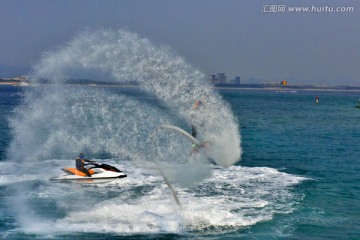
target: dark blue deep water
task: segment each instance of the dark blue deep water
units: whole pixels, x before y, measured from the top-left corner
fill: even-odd
[[[179,239],[198,238],[221,239],[360,239],[360,116],[360,109],[355,107],[360,96],[360,92],[342,92],[314,91],[281,92],[262,90],[218,90],[228,104],[239,121],[243,153],[241,161],[237,164],[250,178],[241,183],[245,194],[251,190],[252,194],[247,198],[252,201],[265,199],[269,202],[281,202],[268,209],[262,205],[248,207],[241,205],[237,211],[248,220],[248,224],[241,225],[234,220],[229,221],[228,226],[221,225],[220,231],[213,231],[218,223],[205,223],[206,227],[198,227],[195,216],[191,226],[178,230],[156,230],[140,234],[138,229],[120,229],[119,225],[113,225],[114,231],[109,230],[111,221],[97,224],[109,224],[109,228],[97,231],[81,230],[87,221],[70,222],[65,204],[57,206],[51,198],[45,201],[44,195],[49,194],[43,188],[50,183],[32,179],[22,186],[24,191],[31,189],[41,194],[29,200],[31,208],[24,211],[32,212],[33,219],[49,219],[62,227],[55,232],[38,230],[27,231],[22,224],[24,221],[12,202],[19,191],[16,181],[6,177],[7,168],[13,166],[7,160],[6,152],[13,137],[9,122],[15,108],[22,103],[23,88],[0,86],[0,238],[5,239]],[[305,179],[283,189],[275,188],[277,192],[275,198],[256,192],[267,184],[274,184],[281,179],[272,182],[268,179],[258,184],[252,182],[263,171],[267,173],[275,171],[274,176],[285,173],[289,176],[296,176]],[[199,204],[198,209],[212,203],[231,198],[240,193],[226,190],[223,197],[218,189],[209,191],[204,197],[198,197]],[[119,190],[115,188],[104,193],[100,186],[98,190],[87,187],[88,193],[99,192],[97,197],[105,202],[107,198],[113,198]],[[151,191],[140,184],[124,194],[130,195],[145,194]],[[129,97],[144,94],[134,89],[127,90],[110,87],[108,91],[127,92]],[[173,220],[169,211],[156,216],[156,219],[164,219],[164,225]],[[236,176],[240,178],[244,175],[232,173],[221,174],[221,169],[216,177]],[[128,203],[127,208],[135,207],[131,212],[136,222],[137,208]],[[261,212],[254,214],[259,220],[251,222],[251,210]],[[142,204],[140,198],[135,196],[133,204]],[[215,200],[211,198],[210,193],[219,194]],[[315,96],[319,96],[319,103],[315,104]],[[70,204],[71,199],[75,199],[75,195],[66,200]],[[249,188],[246,181],[253,183]],[[116,202],[112,205],[117,212]],[[97,203],[93,200],[89,200],[93,204]],[[56,221],[65,218],[63,222]],[[272,178],[265,174],[265,178]],[[265,194],[272,195],[271,191]]]

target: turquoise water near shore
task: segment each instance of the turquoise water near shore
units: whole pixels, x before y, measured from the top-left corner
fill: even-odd
[[[359,199],[359,163],[357,151],[360,137],[360,114],[355,107],[359,93],[329,92],[307,92],[287,93],[257,92],[226,93],[226,97],[231,103],[241,122],[244,153],[242,164],[249,166],[259,166],[263,165],[276,168],[288,172],[311,178],[296,189],[301,192],[304,197],[296,211],[289,216],[279,216],[279,224],[289,231],[289,237],[297,239],[354,239],[358,238],[359,227],[357,225],[360,209],[357,203]],[[315,95],[319,96],[319,104],[315,103]],[[267,226],[273,227],[272,224],[266,223]]]
[[[99,154],[92,157],[120,165],[130,177],[120,182],[86,187],[57,185],[43,178],[57,174],[60,167],[72,162],[71,158],[61,158],[54,156],[41,162],[54,166],[46,175],[21,173],[20,180],[14,172],[20,162],[10,161],[6,153],[14,137],[11,126],[15,108],[22,106],[23,93],[28,90],[18,87],[0,86],[0,135],[0,170],[1,208],[0,236],[5,239],[35,239],[39,238],[68,239],[171,239],[203,238],[220,239],[360,239],[359,217],[360,213],[360,181],[359,169],[360,111],[355,107],[360,96],[355,92],[300,91],[296,92],[281,92],[258,90],[218,90],[238,121],[242,140],[241,145],[243,152],[241,160],[230,168],[212,167],[212,174],[193,188],[185,188],[175,185],[184,206],[180,211],[172,200],[171,195],[160,177],[144,165]],[[112,88],[97,88],[120,97],[130,98],[151,105],[158,104],[155,98],[136,89]],[[89,210],[71,208],[69,204],[80,200],[87,202]],[[170,109],[160,107],[160,114],[172,114]],[[26,203],[15,203],[17,198],[24,198]],[[79,217],[84,211],[89,211],[89,216]],[[319,103],[315,104],[315,96],[319,96]],[[19,205],[27,208],[22,211],[18,210]],[[73,210],[78,211],[79,215],[71,214]],[[28,218],[39,224],[31,224]],[[114,119],[114,125],[119,119]]]

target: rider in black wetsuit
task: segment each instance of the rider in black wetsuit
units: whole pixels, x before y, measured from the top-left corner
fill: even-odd
[[[199,100],[195,102],[192,108],[193,110],[197,110],[202,104],[203,106],[203,101],[201,100]],[[191,124],[191,130],[192,132],[191,134],[195,139],[197,135],[197,127],[195,125]]]
[[[84,173],[89,177],[91,177],[91,175],[87,168],[85,168],[85,165],[88,165],[88,163],[92,163],[93,161],[85,159],[84,153],[80,153],[78,157],[75,160],[76,169],[79,171],[80,171]]]

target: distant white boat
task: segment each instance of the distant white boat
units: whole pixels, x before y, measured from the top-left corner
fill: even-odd
[[[276,92],[287,93],[296,93],[299,91],[295,90],[279,90],[281,91],[277,90]]]

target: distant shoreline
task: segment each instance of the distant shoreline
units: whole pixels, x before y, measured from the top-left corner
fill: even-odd
[[[327,91],[350,92],[360,92],[360,86],[348,85],[331,85],[309,84],[286,84],[288,83],[283,81],[280,83],[235,83],[211,83],[214,89],[242,90],[261,90],[274,91],[285,92],[308,91]],[[60,85],[69,86],[78,86],[99,87],[140,88],[144,85],[140,85],[137,81],[130,81],[122,83],[99,81],[91,79],[67,79]],[[19,86],[24,87],[34,85],[32,86],[41,85],[50,85],[54,83],[49,79],[40,79],[36,83],[32,84],[29,80],[28,76],[23,75],[15,77],[7,78],[0,78],[0,86]],[[190,85],[189,88],[193,88]]]
[[[13,81],[6,82],[0,81],[0,85],[5,85],[10,86],[8,85],[13,86],[17,86],[21,83]]]
[[[243,87],[239,86],[235,87],[233,86],[229,87],[223,86],[213,86],[214,89],[235,90],[260,90],[267,91],[286,92],[309,91],[318,91],[339,92],[360,92],[360,87],[342,86],[344,87],[312,87],[306,86],[302,87],[298,85],[294,86],[295,87],[290,86],[282,87],[265,87],[261,85],[255,85],[254,83],[254,87],[245,86]],[[141,88],[144,86],[138,85],[131,85],[109,84],[64,84],[64,86],[74,86],[97,87],[104,87],[125,88]],[[6,82],[0,81],[0,86],[12,86],[16,87],[21,86],[21,82],[16,81],[12,81]],[[33,84],[32,86],[48,86],[52,84]]]
[[[325,87],[307,88],[301,88],[295,87],[297,88],[291,88],[290,86],[286,88],[276,87],[260,87],[262,88],[256,87],[252,87],[254,88],[248,87],[238,87],[240,88],[232,87],[213,87],[216,89],[238,90],[266,90],[270,91],[271,90],[279,92],[288,92],[307,91],[323,91],[346,92],[360,92],[360,86],[357,90],[357,88],[351,89],[353,88],[344,89],[340,88],[328,87],[330,88]]]

